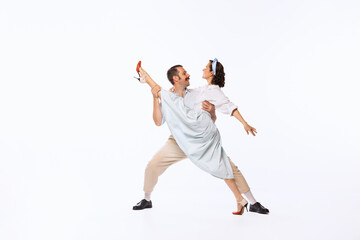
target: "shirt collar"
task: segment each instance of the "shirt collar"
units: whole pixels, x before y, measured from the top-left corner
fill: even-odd
[[[186,88],[185,91],[185,97],[190,91],[190,89]],[[174,90],[173,88],[172,93],[173,93],[177,95]]]
[[[219,86],[217,85],[206,85],[208,89],[209,88],[210,89],[215,88],[219,88]]]

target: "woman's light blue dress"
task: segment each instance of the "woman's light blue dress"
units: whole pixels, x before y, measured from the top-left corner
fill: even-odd
[[[184,105],[184,101],[182,97],[168,91],[161,89],[161,108],[164,122],[165,120],[169,128],[178,145],[191,161],[200,168],[214,176],[223,179],[230,179],[234,178],[232,169],[226,153],[222,147],[220,134],[209,113],[204,111],[198,113]]]

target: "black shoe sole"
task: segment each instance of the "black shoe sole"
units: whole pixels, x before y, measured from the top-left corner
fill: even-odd
[[[269,212],[260,212],[252,210],[248,210],[251,212],[262,214],[269,214]]]
[[[138,208],[133,207],[133,210],[144,210],[145,209],[152,208],[152,206],[148,206],[150,207]]]

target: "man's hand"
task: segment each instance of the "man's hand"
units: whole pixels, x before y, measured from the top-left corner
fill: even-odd
[[[211,113],[215,113],[215,106],[209,102],[207,101],[203,101],[202,104],[202,110],[209,112],[211,115]]]
[[[209,102],[207,101],[203,101],[202,104],[202,110],[209,112],[211,115],[211,117],[214,122],[216,121],[215,106]]]
[[[257,132],[256,129],[249,125],[250,124],[245,123],[244,126],[244,128],[248,135],[249,135],[249,131],[253,136],[256,136]]]
[[[155,85],[152,89],[151,87],[151,91],[154,98],[158,98],[158,96],[159,98],[158,93],[161,89],[159,85]]]

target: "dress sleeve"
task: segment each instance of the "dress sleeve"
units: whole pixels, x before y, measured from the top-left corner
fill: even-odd
[[[215,101],[215,109],[220,112],[227,115],[231,115],[234,110],[238,108],[238,106],[231,102],[229,99],[223,92],[220,88],[215,88],[214,90],[214,94],[216,98]]]

